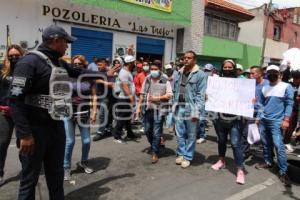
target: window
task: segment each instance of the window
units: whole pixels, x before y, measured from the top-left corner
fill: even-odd
[[[215,36],[219,36],[218,35],[219,21],[216,19],[212,19],[211,27],[211,31],[210,34]]]
[[[220,21],[220,35],[225,38],[229,38],[229,23],[228,22]]]
[[[279,25],[275,25],[273,31],[273,40],[280,41],[281,35],[281,27]]]
[[[236,38],[236,37],[237,33],[236,35],[237,29],[235,24],[230,24],[229,29],[229,38],[233,40],[237,39]]]
[[[227,19],[216,16],[206,14],[205,16],[204,25],[204,33],[207,35],[209,35],[223,38],[233,40],[237,40],[238,30],[238,28],[237,23],[235,23]]]
[[[178,29],[177,32],[176,47],[176,52],[179,53],[183,52],[183,50],[184,44],[183,46],[184,40],[184,29],[182,28],[180,29]]]
[[[293,23],[299,24],[300,26],[300,8],[295,8],[294,11]]]

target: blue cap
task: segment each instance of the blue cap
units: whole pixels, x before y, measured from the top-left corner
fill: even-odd
[[[65,39],[68,43],[70,43],[74,42],[77,38],[74,37],[68,34],[62,27],[55,25],[51,25],[47,27],[46,27],[43,32],[42,37],[43,42],[47,41],[51,39],[61,38]]]

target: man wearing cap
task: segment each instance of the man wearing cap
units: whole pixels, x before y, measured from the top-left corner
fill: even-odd
[[[135,58],[131,55],[127,55],[124,59],[124,66],[120,71],[117,80],[117,87],[119,91],[117,104],[116,105],[116,115],[115,117],[116,123],[115,127],[113,131],[113,135],[115,140],[115,142],[122,144],[126,143],[121,136],[123,128],[124,126],[127,132],[127,138],[130,139],[136,139],[136,137],[133,132],[131,126],[132,108],[135,103],[135,88],[133,80],[132,71],[134,70],[135,66]]]
[[[55,25],[51,25],[45,29],[42,35],[43,43],[38,47],[37,51],[30,52],[17,63],[13,76],[13,80],[10,93],[10,100],[12,111],[12,116],[15,122],[17,137],[17,144],[19,148],[19,156],[22,166],[18,199],[21,200],[35,200],[35,187],[38,181],[40,171],[43,166],[49,193],[49,200],[60,200],[64,199],[63,181],[64,173],[63,165],[65,144],[65,133],[63,121],[59,119],[72,114],[71,105],[69,101],[70,97],[67,92],[73,91],[69,87],[68,77],[77,77],[84,73],[92,73],[90,71],[72,67],[60,59],[64,55],[69,43],[72,43],[76,38],[72,37],[62,28]],[[113,70],[106,74],[113,75]]]
[[[245,78],[245,76],[243,74],[243,66],[242,65],[237,63],[236,66],[238,78]]]
[[[276,152],[277,156],[277,160],[279,171],[279,177],[282,183],[286,186],[290,186],[290,181],[287,175],[287,157],[284,142],[283,144],[282,130],[284,131],[288,129],[290,122],[290,117],[292,112],[293,106],[293,98],[294,94],[291,85],[281,81],[280,67],[272,65],[267,68],[267,76],[270,84],[263,87],[262,90],[260,99],[263,109],[259,110],[257,118],[257,122],[261,127],[261,135],[263,146],[264,163],[256,165],[256,169],[263,169],[272,168],[274,163],[273,160],[273,147],[275,147]]]

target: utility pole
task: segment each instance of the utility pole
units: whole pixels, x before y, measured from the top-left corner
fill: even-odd
[[[272,4],[272,0],[270,0],[270,1],[267,8],[267,20],[265,24],[264,31],[263,40],[263,44],[262,48],[261,57],[260,65],[263,66],[264,60],[265,49],[266,45],[267,35],[268,28],[271,12]]]

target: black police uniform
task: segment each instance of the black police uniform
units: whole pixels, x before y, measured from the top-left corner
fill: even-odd
[[[37,183],[41,168],[43,164],[47,184],[49,192],[49,196],[51,200],[59,200],[64,199],[63,181],[64,173],[63,165],[65,146],[65,134],[64,125],[62,121],[52,119],[47,109],[32,106],[25,103],[26,96],[31,95],[49,95],[49,82],[52,70],[50,65],[43,59],[39,56],[34,54],[28,54],[21,59],[17,64],[13,75],[14,79],[11,87],[10,102],[12,110],[12,117],[15,123],[18,141],[23,137],[30,135],[34,137],[35,142],[33,155],[18,155],[22,164],[22,170],[20,179],[19,200],[31,200],[35,199],[35,187]],[[37,49],[50,59],[55,66],[63,67],[68,73],[69,77],[77,77],[82,74],[87,73],[96,73],[87,70],[74,68],[59,59],[61,55],[43,44]],[[97,74],[106,75],[103,73],[97,72]]]

